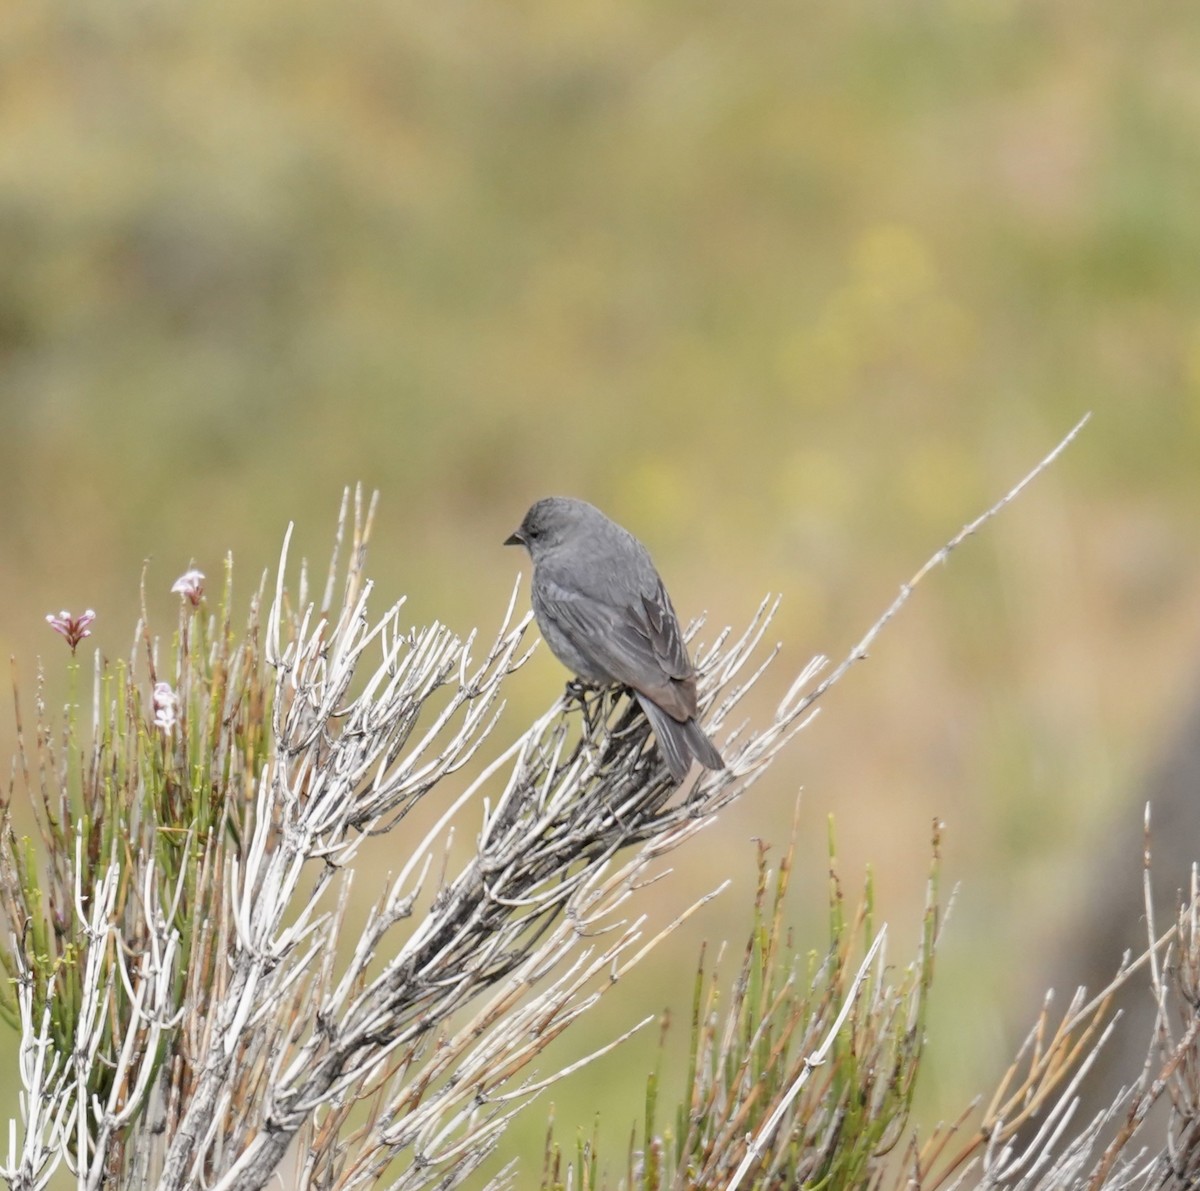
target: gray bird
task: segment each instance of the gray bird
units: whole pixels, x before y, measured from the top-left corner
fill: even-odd
[[[723,759],[697,722],[696,680],[673,606],[649,554],[640,541],[588,503],[573,498],[549,497],[534,503],[505,545],[524,545],[533,560],[532,604],[541,633],[555,656],[580,678],[603,684],[621,684],[632,689],[649,720],[674,781],[679,782],[686,776],[693,758],[709,769],[724,769]]]

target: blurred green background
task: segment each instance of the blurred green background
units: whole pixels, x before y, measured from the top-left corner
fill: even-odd
[[[682,854],[662,897],[668,910],[731,875],[736,883],[598,1011],[582,1052],[653,1008],[686,1013],[699,940],[744,939],[758,835],[782,847],[803,786],[795,916],[800,946],[823,947],[827,815],[836,815],[841,868],[851,888],[870,863],[898,963],[915,944],[933,817],[945,820],[945,879],[963,882],[941,951],[922,1114],[930,1122],[994,1082],[1039,1003],[1039,968],[1084,898],[1089,862],[1194,688],[1200,644],[1197,475],[1200,447],[1200,7],[1118,0],[666,3],[175,3],[147,2],[13,6],[0,37],[0,647],[15,657],[28,703],[39,654],[58,693],[67,656],[42,621],[46,611],[97,609],[94,643],[110,659],[131,652],[143,559],[154,626],[169,636],[176,611],[168,586],[192,559],[215,580],[230,550],[242,603],[296,520],[296,550],[323,566],[342,486],[360,480],[384,494],[372,555],[380,607],[407,592],[412,621],[494,629],[524,557],[499,547],[532,499],[556,491],[590,498],[648,542],[685,618],[707,609],[709,628],[744,625],[767,590],[785,595],[774,630],[785,646],[751,710],[763,717],[812,653],[844,655],[926,557],[1045,453],[1087,408],[1095,419],[1058,467],[929,580],[770,776]],[[648,1046],[619,1052],[555,1095],[564,1140],[600,1106],[615,1162],[651,1059]],[[563,670],[543,651],[511,684],[506,740],[559,692]],[[504,1142],[531,1166],[545,1118],[535,1109],[527,1132]],[[3,1079],[0,1110],[15,1111],[15,1086]]]

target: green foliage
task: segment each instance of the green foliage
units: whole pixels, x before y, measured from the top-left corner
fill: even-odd
[[[58,1054],[70,1053],[91,1029],[96,1007],[85,1002],[107,988],[112,994],[105,1008],[99,1049],[110,1055],[155,1044],[126,977],[126,955],[140,955],[148,947],[147,906],[163,907],[167,929],[179,932],[171,1000],[202,1016],[220,979],[214,944],[228,925],[223,882],[241,831],[242,810],[265,763],[269,710],[258,624],[259,592],[243,634],[234,633],[230,612],[231,578],[229,572],[216,615],[183,597],[178,627],[165,664],[143,618],[133,657],[109,665],[98,659],[94,679],[94,722],[83,721],[77,694],[82,671],[74,655],[69,664],[72,689],[59,739],[55,739],[40,695],[32,740],[25,730],[18,698],[18,796],[32,807],[37,835],[17,834],[10,791],[0,807],[0,906],[21,951],[0,942],[0,1014],[11,1027],[21,1028],[20,991],[26,989],[35,1026],[48,1013],[53,1047]],[[100,1103],[123,1104],[131,1089],[112,1087],[110,1064],[92,1064],[88,1094]],[[189,1047],[178,1054],[169,1085],[177,1095],[190,1083]],[[91,945],[97,921],[117,925],[102,948]],[[147,699],[144,693],[162,682],[170,691]]]
[[[896,975],[880,961],[859,967],[874,938],[872,880],[868,876],[860,902],[849,909],[838,873],[831,826],[829,893],[830,945],[824,954],[797,955],[788,922],[786,898],[795,850],[795,837],[772,873],[767,845],[760,844],[753,922],[739,970],[730,988],[700,960],[693,991],[687,1080],[684,1092],[665,1127],[661,1124],[663,1091],[657,1071],[647,1082],[641,1147],[632,1144],[622,1186],[629,1191],[659,1191],[672,1187],[726,1187],[774,1112],[781,1109],[743,1186],[850,1189],[869,1185],[905,1134],[925,1037],[925,1007],[931,982],[938,919],[937,884],[939,838],[937,828],[920,949],[916,959]],[[559,1152],[548,1144],[543,1191],[595,1185],[599,1158],[593,1147],[564,1173]],[[826,1061],[813,1062],[824,1045],[829,1047]],[[850,1010],[836,1029],[840,1012]]]

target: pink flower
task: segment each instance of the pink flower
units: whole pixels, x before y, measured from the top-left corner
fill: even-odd
[[[204,573],[193,567],[180,576],[171,587],[171,592],[180,594],[189,600],[194,607],[198,607],[204,591]]]
[[[178,696],[168,683],[160,681],[154,684],[152,699],[154,711],[154,725],[166,734],[170,733],[176,723],[179,700]]]
[[[85,638],[91,636],[90,625],[96,620],[96,613],[90,609],[75,618],[65,609],[57,615],[47,614],[46,619],[52,628],[66,638],[73,655],[79,643]]]

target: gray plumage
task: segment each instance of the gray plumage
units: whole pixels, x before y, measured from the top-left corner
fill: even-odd
[[[709,769],[724,769],[723,759],[698,724],[695,673],[685,647],[676,614],[658,572],[643,544],[589,503],[570,498],[549,497],[535,503],[505,544],[525,546],[533,560],[532,604],[540,630],[553,653],[578,677],[602,684],[620,684],[631,688],[649,719],[672,777],[678,782],[685,778],[693,758]]]

